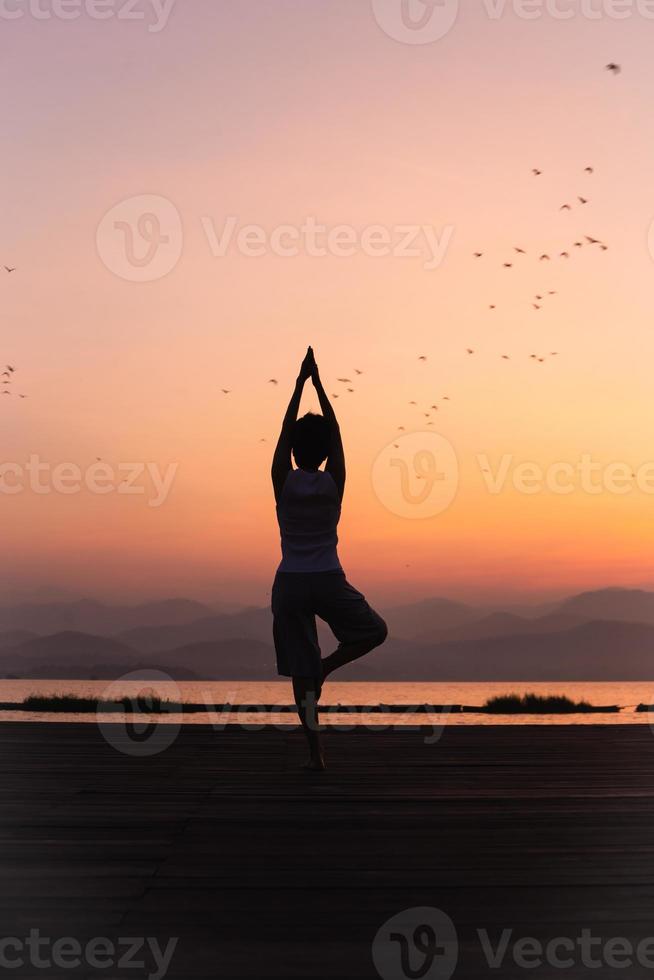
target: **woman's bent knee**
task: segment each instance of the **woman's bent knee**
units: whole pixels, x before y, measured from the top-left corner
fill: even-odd
[[[382,645],[388,637],[388,628],[386,622],[377,614],[374,628],[371,632],[371,641],[373,645],[373,648]]]

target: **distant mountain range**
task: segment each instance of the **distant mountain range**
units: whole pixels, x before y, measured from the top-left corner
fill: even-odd
[[[175,599],[132,606],[114,606],[91,600],[84,599],[75,602],[61,603],[25,603],[0,609],[0,631],[26,630],[43,635],[67,631],[89,632],[98,635],[108,636],[123,631],[144,626],[162,626],[189,623],[204,616],[216,615],[216,609],[191,600]]]
[[[390,638],[384,646],[342,672],[343,680],[654,680],[654,593],[643,590],[606,589],[573,596],[541,607],[482,608],[439,598],[381,610],[389,625]],[[116,677],[140,668],[158,668],[178,679],[268,680],[276,678],[269,609],[256,607],[235,612],[216,612],[216,608],[182,598],[130,607],[113,606],[87,600],[71,603],[26,604],[0,609],[0,676],[63,678]],[[325,651],[332,649],[336,642],[322,623],[319,632]]]

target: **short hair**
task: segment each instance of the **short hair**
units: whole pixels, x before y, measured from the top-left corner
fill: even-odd
[[[330,428],[324,416],[313,413],[309,413],[296,421],[293,428],[292,449],[295,460],[299,467],[305,469],[314,469],[319,467],[328,456],[330,445]]]

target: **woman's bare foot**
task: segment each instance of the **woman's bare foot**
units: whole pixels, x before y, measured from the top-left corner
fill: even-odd
[[[326,771],[326,764],[321,751],[317,756],[310,759],[309,763],[303,766],[302,768],[307,771]]]

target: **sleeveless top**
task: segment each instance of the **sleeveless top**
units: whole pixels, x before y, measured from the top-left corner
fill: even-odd
[[[341,503],[337,487],[331,475],[324,471],[309,472],[298,468],[289,470],[276,510],[281,536],[282,560],[278,568],[279,572],[309,573],[314,572],[343,571],[337,553],[338,536],[337,529],[341,513]]]

